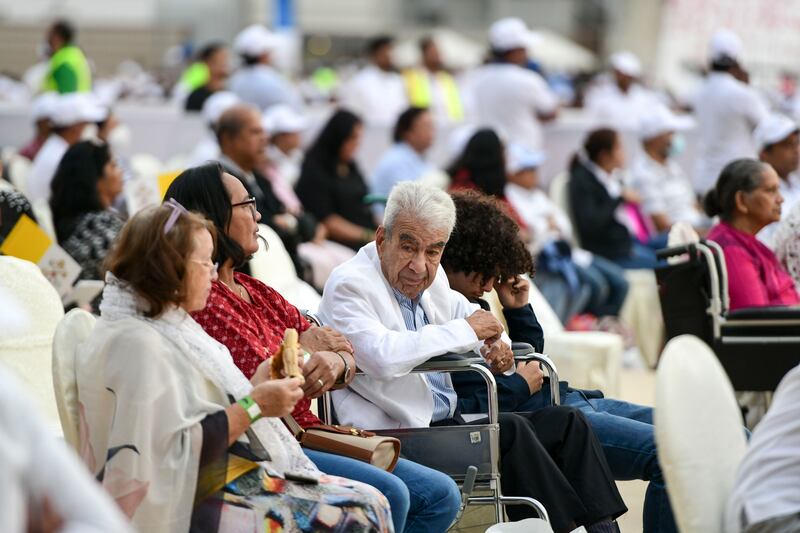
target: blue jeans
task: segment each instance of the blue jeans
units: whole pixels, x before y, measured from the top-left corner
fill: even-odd
[[[444,474],[413,462],[400,458],[392,474],[364,462],[346,457],[304,448],[306,454],[323,473],[360,481],[374,487],[384,494],[390,504],[395,533],[444,533],[455,518],[461,503],[460,491],[454,481]]]
[[[624,276],[624,270],[613,262],[600,256],[595,255],[587,268],[576,266],[580,279],[592,289],[589,301],[585,310],[597,316],[617,316],[622,306],[628,291],[628,283]]]
[[[659,249],[666,248],[667,242],[667,233],[662,233],[651,237],[647,243],[640,243],[637,239],[632,239],[632,245],[630,253],[628,257],[615,258],[613,261],[618,265],[626,269],[654,269],[660,266],[666,265],[666,261],[657,259],[655,253]]]
[[[644,532],[649,533],[677,532],[665,484],[658,460],[654,435],[652,408],[612,399],[587,399],[580,391],[570,390],[564,398],[563,405],[573,406],[581,410],[591,425],[605,453],[607,461],[615,479],[620,480],[642,479],[650,482],[646,491],[643,513]]]

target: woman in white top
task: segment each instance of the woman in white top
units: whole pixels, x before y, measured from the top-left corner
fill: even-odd
[[[303,395],[300,378],[270,379],[269,363],[260,366],[250,382],[235,365],[227,348],[206,334],[188,313],[204,309],[217,268],[211,260],[215,245],[215,226],[171,199],[171,203],[141,211],[127,223],[107,261],[108,271],[99,320],[78,354],[76,365],[80,419],[80,452],[86,464],[140,531],[169,533],[201,530],[214,532],[317,531],[392,531],[392,524],[386,499],[371,487],[352,481],[322,474],[304,454],[294,438],[277,418],[288,414]]]

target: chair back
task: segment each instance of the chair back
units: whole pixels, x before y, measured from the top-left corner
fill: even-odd
[[[530,278],[530,282],[529,297],[529,301],[539,322],[543,329],[546,340],[548,335],[557,334],[564,331],[564,327],[558,316]]]
[[[38,199],[33,201],[31,206],[37,222],[39,226],[50,238],[53,242],[57,242],[57,238],[56,234],[51,210],[48,201],[44,199]]]
[[[573,228],[571,243],[576,247],[580,247],[579,237],[577,233],[574,229],[576,227],[569,199],[568,189],[568,185],[570,177],[568,172],[564,171],[556,175],[549,184],[549,195],[551,199],[568,217]]]
[[[53,382],[58,412],[65,439],[75,450],[79,450],[79,412],[75,362],[77,347],[85,341],[94,326],[96,319],[93,315],[81,309],[76,308],[68,312],[59,323],[56,329],[53,342],[52,365]]]
[[[14,154],[9,160],[8,171],[10,181],[19,192],[27,195],[27,181],[32,164],[27,158],[18,154]]]
[[[55,431],[59,432],[58,416],[52,381],[51,355],[54,332],[58,323],[64,315],[61,299],[53,286],[44,276],[38,266],[28,261],[9,256],[0,256],[0,285],[13,299],[18,305],[18,309],[14,309],[14,313],[24,321],[24,325],[16,329],[11,333],[0,335],[0,360],[14,371],[37,399],[42,412]]]
[[[722,531],[725,506],[733,484],[736,470],[744,455],[746,444],[742,417],[730,382],[723,368],[710,348],[698,338],[690,335],[682,335],[670,341],[665,348],[657,372],[656,390],[655,433],[659,460],[666,482],[672,508],[680,531],[684,533],[714,533]]]
[[[259,223],[259,235],[264,238],[267,243],[267,248],[260,247],[249,262],[250,271],[252,276],[278,291],[286,300],[299,308],[314,312],[318,309],[321,298],[315,289],[299,278],[291,258],[278,234],[271,227]]]

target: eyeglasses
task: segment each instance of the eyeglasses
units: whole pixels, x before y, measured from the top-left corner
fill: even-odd
[[[209,261],[204,261],[193,259],[189,259],[189,261],[196,263],[206,267],[210,272],[212,276],[218,273],[219,262],[213,263]]]
[[[256,202],[255,197],[251,196],[247,200],[240,202],[231,204],[231,207],[247,206],[250,208],[251,214],[255,220],[257,215]]]

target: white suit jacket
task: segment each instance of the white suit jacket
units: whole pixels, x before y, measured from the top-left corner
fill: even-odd
[[[445,273],[440,266],[433,284],[423,294],[420,303],[430,324],[417,331],[408,331],[392,289],[382,272],[374,241],[362,247],[356,256],[334,270],[325,286],[318,314],[322,321],[345,335],[354,346],[357,365],[366,375],[356,377],[349,388],[333,392],[334,408],[341,423],[372,429],[430,426],[433,412],[432,394],[423,374],[409,374],[414,367],[435,356],[450,352],[463,352],[477,350],[483,344],[464,318],[472,314],[473,308],[465,297],[450,289]]]

